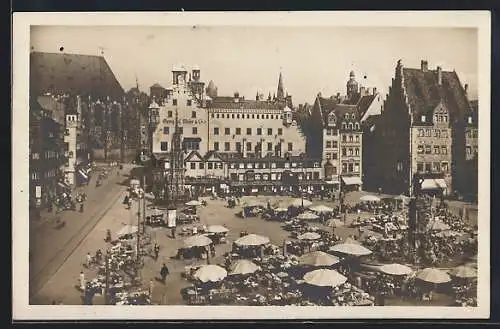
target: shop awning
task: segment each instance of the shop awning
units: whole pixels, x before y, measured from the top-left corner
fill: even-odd
[[[69,186],[66,184],[62,182],[58,182],[58,185],[63,188],[66,189],[71,189],[70,186]]]
[[[328,185],[332,185],[339,184],[339,181],[335,181],[331,180],[333,181],[325,181],[325,184]]]
[[[448,188],[447,187],[447,185],[444,179],[435,179],[436,184],[441,188],[444,189]]]
[[[360,177],[358,176],[355,176],[351,177],[342,177],[342,181],[347,185],[362,185],[362,182]]]
[[[85,160],[81,157],[77,157],[75,162],[75,166],[76,164],[77,166],[83,163],[84,163]]]
[[[79,172],[78,173],[86,180],[88,180],[88,175],[84,172],[85,171],[81,169],[77,171]]]
[[[187,137],[183,139],[183,142],[201,142],[201,138],[199,137]]]
[[[427,190],[438,189],[440,188],[435,179],[424,179],[424,180],[421,185],[421,189],[423,190]]]

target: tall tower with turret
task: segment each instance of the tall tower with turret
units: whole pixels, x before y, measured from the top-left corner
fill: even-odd
[[[282,73],[280,72],[278,84],[276,96],[276,99],[279,101],[284,101],[285,99],[285,95],[284,90]]]
[[[347,92],[346,97],[347,95],[347,99],[350,99],[357,95],[359,91],[359,86],[357,81],[356,80],[354,71],[351,71],[349,75],[349,79],[346,86]]]
[[[165,197],[168,205],[174,207],[180,203],[184,198],[184,156],[182,148],[182,133],[179,127],[178,111],[176,109],[175,116],[175,121],[174,132],[172,138],[172,148],[170,154],[170,167],[165,178],[166,188],[166,192]]]

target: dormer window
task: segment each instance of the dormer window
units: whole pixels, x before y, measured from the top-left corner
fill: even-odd
[[[349,119],[349,115],[347,112],[345,115],[345,119]]]
[[[328,120],[329,125],[334,126],[335,126],[336,122],[336,118],[334,114],[333,113],[329,115]]]
[[[423,115],[421,117],[421,122],[424,123],[426,122],[426,117],[427,116]]]
[[[342,125],[342,129],[345,130],[346,130],[347,126],[345,122],[343,122]]]
[[[473,123],[472,117],[470,115],[468,118],[468,123],[471,124]]]
[[[355,123],[355,129],[358,130],[360,129],[359,123]]]
[[[353,124],[351,123],[349,123],[349,129],[352,130],[353,128]]]
[[[355,116],[354,112],[351,116],[351,117],[354,121],[355,118]]]

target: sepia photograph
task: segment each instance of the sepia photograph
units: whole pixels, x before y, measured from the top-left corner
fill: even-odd
[[[489,318],[489,232],[490,16],[488,12],[470,12],[150,13],[27,13],[14,15],[13,70],[13,319],[133,319],[476,318]]]

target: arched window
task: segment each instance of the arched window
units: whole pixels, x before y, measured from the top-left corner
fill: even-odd
[[[342,128],[344,131],[347,127],[347,124],[344,122],[342,122]]]
[[[359,123],[355,123],[355,129],[358,130],[360,129]]]
[[[354,113],[352,113],[351,116],[352,119],[356,119],[356,117]]]
[[[349,119],[349,113],[346,113],[345,115],[345,119]]]
[[[271,115],[271,119],[274,119],[274,115]]]
[[[349,123],[349,129],[352,130],[353,128],[353,124],[351,123]]]
[[[260,119],[260,115],[258,113],[257,115],[257,119]]]
[[[237,119],[241,118],[240,117],[239,113],[238,115],[237,113]]]
[[[250,115],[248,113],[246,117],[248,120],[250,117]]]

